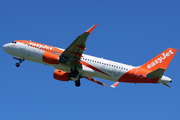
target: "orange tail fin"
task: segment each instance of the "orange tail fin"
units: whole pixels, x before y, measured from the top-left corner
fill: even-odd
[[[174,56],[177,51],[177,49],[169,48],[167,49],[163,52],[158,55],[143,65],[139,67],[141,68],[148,69],[148,71],[153,71],[159,68],[161,68],[165,70],[166,70],[166,69]]]

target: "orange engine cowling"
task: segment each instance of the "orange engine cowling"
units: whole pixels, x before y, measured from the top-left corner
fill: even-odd
[[[44,62],[51,64],[57,64],[59,59],[59,55],[54,54],[47,52],[46,51],[43,55],[43,58],[42,58]]]
[[[62,71],[58,69],[57,68],[54,72],[54,76],[53,74],[54,79],[56,79],[62,81],[68,81],[68,78],[70,73],[68,73],[64,71]]]

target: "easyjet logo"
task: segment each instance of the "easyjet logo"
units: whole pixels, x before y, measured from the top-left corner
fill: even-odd
[[[51,50],[54,48],[52,47],[50,47],[46,45],[43,45],[30,42],[29,45],[39,47],[37,48],[41,48]]]
[[[164,53],[162,53],[162,56],[158,58],[149,64],[147,66],[148,70],[149,69],[157,64],[162,63],[163,59],[164,60],[172,54],[175,53],[170,49],[168,52]]]

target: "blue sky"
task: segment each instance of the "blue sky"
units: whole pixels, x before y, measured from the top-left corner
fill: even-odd
[[[30,40],[62,48],[66,48],[79,35],[93,25],[98,24],[97,26],[89,36],[86,45],[87,50],[83,53],[103,58],[136,66],[143,64],[169,47],[175,48],[179,50],[180,38],[180,11],[180,0],[125,0],[113,0],[109,1],[105,0],[101,1],[93,0],[69,0],[65,1],[57,0],[33,0],[29,1],[23,0],[0,0],[0,13],[1,17],[0,21],[1,25],[0,30],[0,45],[19,39]],[[180,119],[179,115],[180,107],[180,98],[179,94],[180,90],[179,63],[180,56],[178,51],[164,74],[174,80],[170,85],[173,88],[168,88],[160,84],[137,84],[121,83],[115,88],[104,87],[84,79],[81,80],[81,87],[77,88],[74,86],[74,82],[61,82],[53,79],[54,68],[44,65],[28,61],[23,62],[19,68],[15,67],[16,60],[6,53],[1,48],[1,68],[0,91],[0,120],[37,120],[41,119],[45,120],[58,119],[68,120],[81,119],[86,120],[113,119],[117,120],[121,119],[128,120],[133,119],[144,120],[161,119],[166,120],[171,119],[176,120]],[[97,79],[108,84],[114,83],[101,79]]]

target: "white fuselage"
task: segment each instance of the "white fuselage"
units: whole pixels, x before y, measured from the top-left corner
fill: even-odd
[[[88,64],[92,66],[93,66],[100,71],[102,71],[108,74],[104,74],[101,72],[99,72],[83,65],[82,64],[82,69],[78,69],[79,72],[81,76],[92,77],[96,77],[113,81],[118,81],[121,76],[125,74],[129,70],[134,68],[133,66],[127,65],[120,63],[108,60],[101,58],[99,58],[88,55],[83,54],[83,57],[81,57],[81,61],[83,61]],[[58,63],[60,64],[49,64],[45,62],[42,60],[44,52],[46,51],[39,49],[38,49],[35,47],[30,46],[22,43],[17,42],[16,44],[13,43],[9,43],[3,46],[4,51],[5,51],[15,57],[18,57],[23,58],[30,61],[37,62],[39,63],[48,65],[60,70],[68,72],[70,72],[70,67],[64,64]],[[64,51],[64,49],[59,48],[55,47],[60,50]]]

